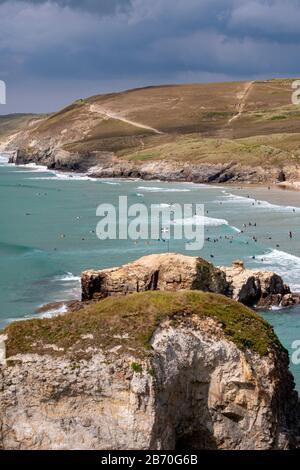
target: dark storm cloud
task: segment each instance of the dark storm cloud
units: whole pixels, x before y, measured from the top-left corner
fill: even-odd
[[[47,2],[56,4],[62,7],[77,8],[82,10],[89,11],[100,14],[111,14],[117,11],[126,11],[130,6],[131,0],[16,0],[16,2],[23,3],[33,4],[34,5],[47,3]],[[7,2],[7,0],[0,0],[0,4]]]
[[[297,58],[300,53],[300,9],[298,0],[88,0],[14,0],[6,1],[0,0],[0,78],[12,83],[21,95],[22,82],[33,82],[42,88],[46,84],[54,89],[58,84],[69,83],[65,91],[67,98],[70,89],[76,95],[76,85],[80,95],[84,89],[84,82],[89,83],[86,93],[111,89],[165,82],[174,82],[235,79],[284,75],[300,75]],[[34,101],[35,86],[32,95]]]

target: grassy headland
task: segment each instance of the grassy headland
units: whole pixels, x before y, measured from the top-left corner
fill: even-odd
[[[3,332],[8,336],[7,344],[7,358],[20,353],[62,354],[72,348],[72,355],[91,347],[96,348],[100,347],[107,351],[119,345],[125,350],[131,350],[138,355],[144,355],[151,351],[150,340],[155,330],[163,320],[168,319],[172,322],[188,323],[190,318],[195,315],[202,318],[214,318],[222,327],[226,336],[230,339],[242,350],[248,349],[264,356],[271,350],[282,347],[271,326],[253,311],[238,303],[220,295],[195,291],[181,291],[177,292],[145,292],[118,298],[108,298],[79,311],[48,319],[34,319],[10,324]]]

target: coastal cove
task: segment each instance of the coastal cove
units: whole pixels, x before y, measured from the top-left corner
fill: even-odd
[[[130,262],[146,254],[166,252],[167,246],[163,241],[99,241],[94,233],[99,219],[96,215],[96,209],[99,204],[105,202],[117,205],[119,195],[127,195],[130,203],[142,202],[146,204],[169,204],[179,202],[204,204],[207,215],[205,237],[210,239],[201,251],[186,253],[184,241],[170,241],[170,251],[202,257],[218,265],[230,265],[234,259],[242,259],[247,267],[275,271],[296,291],[300,291],[300,200],[297,204],[297,194],[276,189],[258,188],[242,189],[225,186],[211,186],[186,183],[147,182],[139,180],[97,179],[78,174],[56,173],[34,165],[20,166],[9,165],[6,158],[0,157],[0,216],[1,220],[0,241],[1,268],[0,275],[0,326],[4,327],[12,321],[38,315],[34,311],[43,304],[79,298],[80,292],[79,278],[81,271],[90,268],[102,269]],[[292,343],[300,338],[300,306],[284,310],[263,312],[263,316],[272,324],[285,347],[292,353]],[[300,391],[300,367],[292,364],[291,368]],[[45,312],[42,316],[51,316],[56,312]],[[293,238],[289,239],[289,231],[293,232]]]

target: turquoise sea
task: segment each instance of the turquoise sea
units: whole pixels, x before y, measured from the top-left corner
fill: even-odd
[[[300,291],[300,193],[288,192],[276,189],[217,187],[203,185],[119,180],[93,180],[84,176],[54,173],[40,167],[30,166],[17,167],[8,164],[4,156],[0,157],[0,328],[11,321],[37,315],[34,311],[43,304],[77,298],[80,294],[79,276],[83,269],[117,266],[147,254],[167,251],[167,242],[152,240],[135,242],[130,240],[100,241],[95,234],[96,226],[100,219],[96,215],[97,206],[102,203],[118,204],[119,195],[128,196],[128,204],[144,202],[148,207],[152,204],[196,203],[205,205],[206,216],[205,237],[210,239],[201,251],[186,251],[185,241],[170,241],[170,250],[189,255],[199,255],[218,265],[230,265],[234,259],[243,259],[247,267],[269,269],[278,272],[295,291]],[[293,353],[292,343],[300,338],[300,307],[261,313],[274,327],[283,344]],[[300,390],[300,365],[290,364],[299,390]],[[293,232],[293,238],[289,239],[289,231]],[[52,311],[43,315],[52,315]]]

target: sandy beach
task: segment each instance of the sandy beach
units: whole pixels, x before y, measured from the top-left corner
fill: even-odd
[[[273,204],[284,206],[291,206],[300,207],[300,198],[299,194],[300,188],[300,182],[290,183],[292,182],[286,182],[278,184],[267,186],[265,184],[261,185],[255,185],[251,184],[247,185],[243,184],[238,184],[226,185],[226,188],[230,188],[231,192],[237,195],[246,197],[248,196],[251,198],[259,200],[267,201]]]

